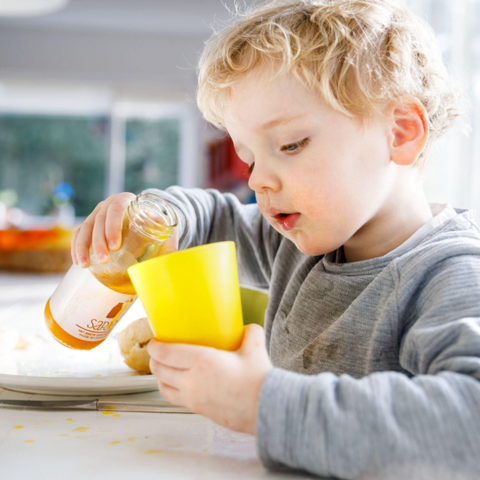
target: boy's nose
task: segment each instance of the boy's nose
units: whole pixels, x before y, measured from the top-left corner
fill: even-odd
[[[261,162],[256,161],[252,172],[250,175],[248,183],[249,187],[257,193],[264,193],[267,191],[279,191],[281,188],[281,181],[279,175],[273,169],[266,165]]]

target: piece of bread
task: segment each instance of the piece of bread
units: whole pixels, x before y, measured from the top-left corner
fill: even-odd
[[[150,357],[147,350],[147,345],[150,339],[154,337],[153,333],[146,317],[134,321],[119,333],[118,340],[119,346],[125,362],[129,367],[141,373],[149,374],[151,373],[149,365]]]

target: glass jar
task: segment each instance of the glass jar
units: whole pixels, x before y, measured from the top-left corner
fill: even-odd
[[[45,308],[45,318],[46,324],[55,339],[67,347],[88,350],[93,349],[104,341],[137,298],[127,270],[132,265],[158,256],[164,241],[174,233],[178,221],[174,209],[159,196],[150,191],[140,194],[131,202],[124,216],[122,228],[122,244],[116,252],[110,252],[110,261],[106,264],[99,264],[91,246],[90,251],[90,267],[86,269],[73,265],[48,301]]]

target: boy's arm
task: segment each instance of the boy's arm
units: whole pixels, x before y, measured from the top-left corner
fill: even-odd
[[[166,191],[156,192],[174,207],[179,218],[179,248],[182,249],[214,242],[230,240],[235,242],[236,247],[240,282],[242,285],[265,289],[269,287],[274,258],[283,237],[268,224],[261,214],[257,204],[242,205],[234,195],[228,193],[224,194],[212,189],[187,189],[179,187],[170,187]]]
[[[424,285],[416,303],[420,312],[415,323],[404,333],[400,348],[400,363],[413,377],[395,372],[377,372],[358,380],[346,375],[336,376],[330,373],[308,376],[277,369],[271,370],[263,384],[260,397],[257,431],[260,456],[267,466],[286,465],[319,474],[349,479],[360,478],[453,478],[472,479],[480,477],[480,258],[471,255],[443,262],[429,282]]]

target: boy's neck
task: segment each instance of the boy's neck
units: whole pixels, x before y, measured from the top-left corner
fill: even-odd
[[[344,251],[346,262],[354,262],[376,258],[387,254],[401,245],[433,217],[432,213],[425,195],[420,180],[407,188],[397,190],[390,200],[385,203],[380,211],[357,231],[344,245]]]

